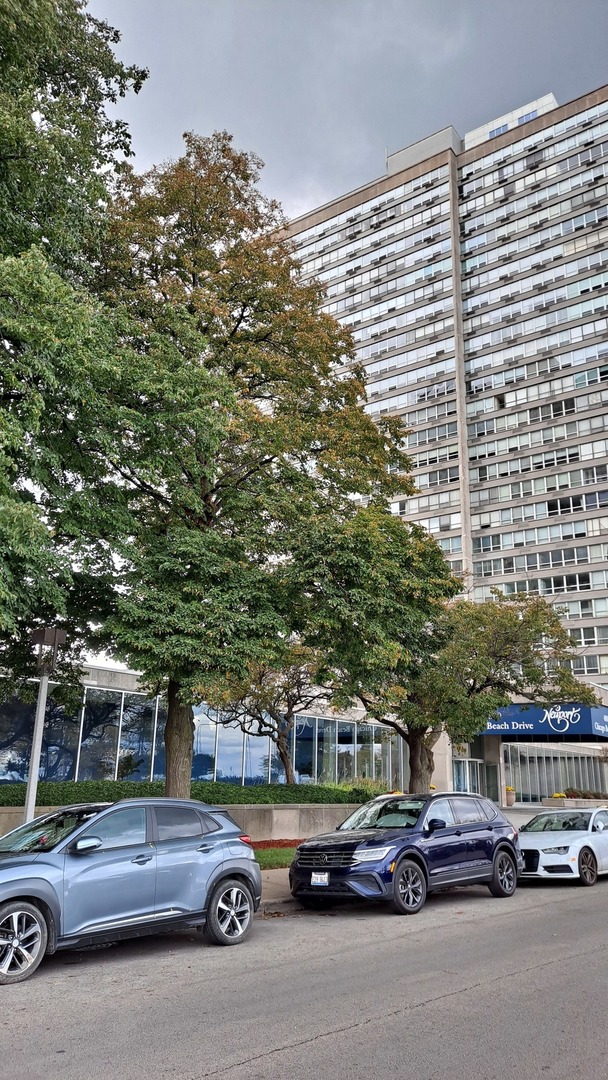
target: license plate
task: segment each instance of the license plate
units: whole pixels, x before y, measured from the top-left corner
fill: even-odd
[[[311,885],[326,886],[329,884],[329,872],[311,872]]]

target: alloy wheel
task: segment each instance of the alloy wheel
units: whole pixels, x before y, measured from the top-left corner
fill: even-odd
[[[219,896],[217,907],[217,916],[219,925],[223,933],[229,938],[237,938],[243,935],[249,923],[251,916],[251,906],[249,896],[242,890],[236,886],[232,886]]]
[[[424,892],[424,888],[420,872],[412,867],[405,867],[399,877],[398,885],[399,895],[405,908],[410,909],[416,908],[420,903],[423,897]]]
[[[500,886],[507,895],[514,890],[516,881],[515,868],[512,860],[508,855],[504,854],[499,857],[497,868],[497,873]]]
[[[17,908],[5,916],[0,923],[0,974],[8,979],[22,975],[37,961],[42,945],[42,930],[39,920],[30,912]]]
[[[579,862],[579,873],[585,884],[592,885],[595,883],[597,875],[597,869],[595,857],[591,851],[584,848],[580,855]]]

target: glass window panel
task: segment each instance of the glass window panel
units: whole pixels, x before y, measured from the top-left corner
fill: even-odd
[[[115,774],[118,733],[122,696],[122,692],[87,687],[85,701],[80,758],[78,772],[78,780],[90,780],[113,779]]]
[[[254,785],[268,782],[270,748],[270,740],[268,736],[259,736],[247,734],[245,738],[245,757],[244,780],[245,785]]]
[[[212,710],[208,710],[205,706],[198,706],[193,709],[194,728],[192,780],[200,780],[213,781],[215,764],[217,726],[214,722],[214,714]]]
[[[110,814],[106,817],[93,823],[85,833],[81,834],[81,838],[94,836],[101,839],[103,849],[109,849],[134,845],[143,845],[146,840],[146,813],[144,807],[127,807]]]
[[[314,782],[314,749],[315,727],[316,721],[314,717],[301,717],[296,721],[295,730],[295,776],[298,783]]]
[[[337,776],[338,782],[351,781],[354,777],[355,725],[353,723],[338,721],[337,726]]]
[[[240,785],[242,781],[243,753],[243,742],[244,736],[241,728],[230,726],[226,727],[219,725],[218,730],[217,757],[217,766],[216,777],[217,781],[226,782]]]
[[[164,780],[166,775],[166,761],[164,743],[164,735],[166,720],[166,701],[160,697],[158,704],[154,756],[153,779],[158,780]]]
[[[328,718],[318,718],[317,756],[317,783],[332,783],[336,781],[336,721]]]
[[[118,766],[118,779],[148,779],[150,774],[150,762],[156,701],[135,693],[125,693],[124,700]]]
[[[22,781],[27,779],[35,713],[35,704],[24,702],[14,697],[8,701],[0,704],[0,781]]]
[[[80,731],[81,708],[74,712],[55,702],[50,695],[46,706],[39,779],[49,781],[66,781],[75,779]]]
[[[374,729],[372,725],[366,724],[358,724],[356,729],[357,743],[357,778],[364,778],[373,779],[373,745]]]

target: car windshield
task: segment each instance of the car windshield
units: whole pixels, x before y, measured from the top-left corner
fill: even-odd
[[[398,828],[411,829],[416,825],[426,803],[425,799],[405,798],[400,798],[394,800],[368,803],[358,809],[339,826],[340,831],[379,828]]]
[[[34,853],[51,850],[85,822],[100,812],[103,806],[93,807],[89,806],[58,811],[20,826],[0,838],[0,854],[19,853]]]
[[[591,813],[566,811],[565,812],[540,814],[521,827],[520,832],[588,831]]]

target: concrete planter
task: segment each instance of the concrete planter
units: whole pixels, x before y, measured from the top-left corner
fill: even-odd
[[[221,808],[228,811],[245,833],[255,840],[304,839],[319,833],[332,831],[354,811],[361,804],[306,804],[248,804],[226,805]],[[0,807],[0,836],[23,823],[24,807]],[[55,808],[51,807],[36,807],[36,814],[43,814]]]
[[[571,798],[553,798],[549,797],[541,800],[543,806],[548,807],[564,808],[583,809],[587,808],[591,809],[600,805],[604,805],[608,803],[608,799],[597,799]]]

